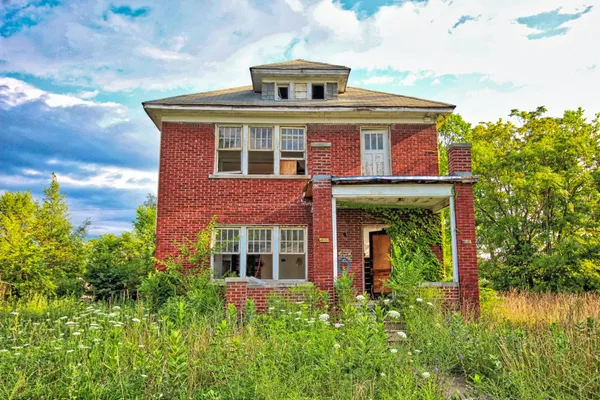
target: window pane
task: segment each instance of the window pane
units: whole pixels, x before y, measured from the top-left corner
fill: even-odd
[[[304,128],[281,128],[281,151],[305,151],[304,145],[305,137]]]
[[[218,166],[217,171],[220,172],[241,173],[241,151],[218,150]]]
[[[298,228],[286,228],[280,230],[280,253],[285,254],[303,254],[305,249],[304,240],[305,240],[304,229]]]
[[[365,150],[369,150],[371,149],[370,144],[370,134],[364,134],[364,136]]]
[[[220,254],[239,254],[239,240],[240,232],[239,228],[217,228],[216,232],[215,251]]]
[[[219,127],[219,132],[218,149],[241,149],[241,145],[242,127]]]
[[[383,150],[383,134],[379,134],[377,135],[378,139],[378,150]]]
[[[250,132],[250,150],[272,150],[272,142],[273,128],[264,127],[266,128],[259,127],[251,127]]]
[[[247,235],[248,239],[247,249],[249,254],[272,253],[272,247],[271,243],[272,239],[272,229],[268,228],[250,228]]]

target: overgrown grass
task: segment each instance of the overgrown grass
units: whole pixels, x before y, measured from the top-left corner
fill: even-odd
[[[544,297],[513,294],[506,295],[497,310],[486,313],[479,322],[466,322],[457,314],[448,313],[433,301],[412,299],[401,312],[404,329],[397,342],[389,344],[383,321],[396,315],[384,306],[368,309],[363,299],[340,310],[330,310],[307,303],[292,303],[272,298],[270,311],[260,316],[249,306],[240,320],[235,310],[224,311],[224,305],[214,312],[197,312],[193,297],[175,298],[154,313],[143,303],[86,303],[70,299],[50,300],[40,297],[0,306],[0,399],[62,398],[186,398],[209,399],[443,399],[449,376],[460,375],[467,377],[477,394],[500,399],[594,399],[600,392],[600,330],[596,323],[600,309],[587,297],[590,315],[552,312],[559,319],[544,319],[538,314],[536,319],[507,318],[514,304],[528,303],[542,313]],[[561,304],[563,294],[558,296],[552,304]]]

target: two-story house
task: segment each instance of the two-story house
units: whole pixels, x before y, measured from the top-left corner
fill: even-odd
[[[380,282],[390,275],[390,241],[385,232],[385,221],[349,204],[394,204],[398,206],[420,207],[434,214],[449,206],[451,218],[453,282],[430,284],[442,289],[447,300],[477,310],[479,301],[472,186],[476,180],[471,173],[470,145],[452,144],[449,149],[449,176],[439,176],[436,122],[438,116],[452,113],[454,105],[406,96],[348,87],[350,68],[305,60],[293,61],[250,67],[251,86],[178,96],[142,103],[161,133],[156,257],[163,259],[174,252],[173,241],[194,237],[214,216],[218,217],[217,241],[220,250],[210,263],[216,280],[225,278],[227,301],[241,307],[248,298],[254,299],[259,309],[264,308],[269,293],[309,281],[332,294],[337,275],[344,267],[354,276],[355,288],[375,295],[386,290]]]

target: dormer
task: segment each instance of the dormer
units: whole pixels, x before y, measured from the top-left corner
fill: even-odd
[[[347,84],[350,68],[342,66],[298,59],[291,61],[255,66],[251,67],[250,70],[254,92],[261,93],[263,100],[290,101],[319,101],[337,99],[339,93],[345,93]]]

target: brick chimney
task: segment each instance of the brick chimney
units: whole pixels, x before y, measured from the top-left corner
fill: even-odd
[[[472,147],[470,143],[453,143],[448,146],[448,165],[449,175],[460,176],[468,176],[472,175],[471,148]]]

